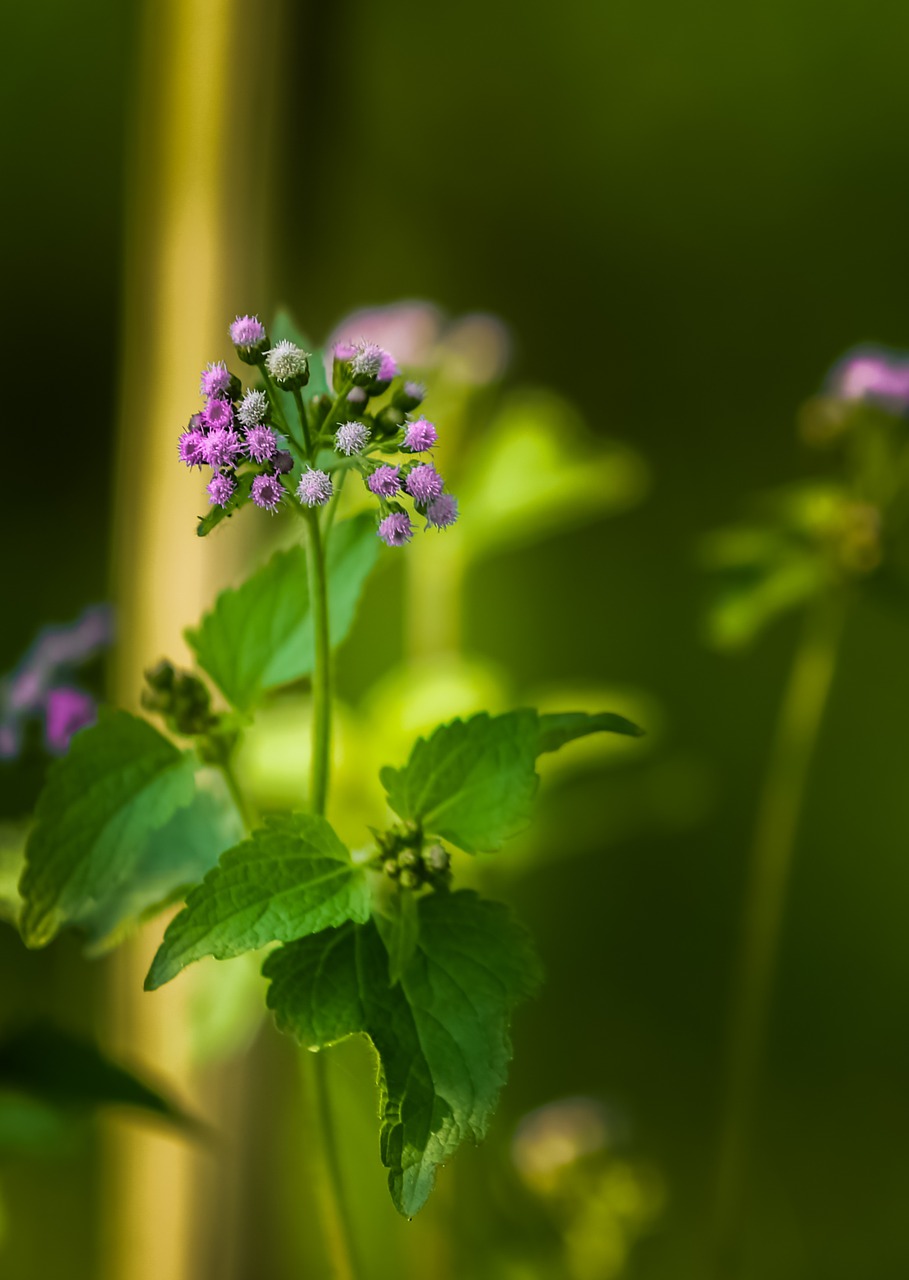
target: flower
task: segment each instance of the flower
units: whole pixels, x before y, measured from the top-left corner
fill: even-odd
[[[400,468],[396,466],[380,465],[368,478],[367,485],[371,492],[377,496],[388,498],[398,493],[401,487]]]
[[[278,450],[274,456],[272,463],[275,470],[278,474],[286,474],[293,470],[294,462],[292,454],[286,450]]]
[[[377,380],[381,382],[389,382],[397,376],[399,371],[397,363],[388,352],[382,351],[382,358],[378,372]]]
[[[405,485],[408,493],[419,503],[428,503],[440,496],[444,487],[444,481],[432,465],[426,463],[415,466],[406,477]]]
[[[458,504],[456,498],[452,495],[443,493],[428,504],[425,513],[427,528],[432,527],[439,529],[445,528],[455,523],[458,517]]]
[[[874,345],[859,346],[848,353],[829,371],[825,384],[826,394],[845,401],[866,401],[876,403],[895,413],[909,412],[909,357],[906,353]]]
[[[233,408],[229,401],[213,397],[208,401],[201,415],[204,426],[210,429],[214,428],[229,427],[233,425]]]
[[[403,512],[395,512],[383,518],[378,527],[378,536],[390,547],[402,546],[409,542],[413,535],[413,528],[409,516]]]
[[[201,374],[200,385],[201,394],[207,398],[220,396],[229,390],[231,379],[231,375],[223,361],[209,364]]]
[[[255,476],[251,486],[251,493],[252,501],[260,507],[274,512],[284,496],[284,489],[277,477],[269,474]]]
[[[205,460],[205,446],[207,438],[201,430],[190,429],[183,432],[179,438],[178,447],[180,459],[190,468],[202,465]]]
[[[358,422],[348,421],[339,426],[335,434],[335,450],[347,456],[360,452],[365,446],[369,438],[370,433],[366,426]]]
[[[372,381],[378,378],[384,361],[390,358],[386,352],[375,343],[361,342],[356,345],[354,354],[350,359],[351,374],[357,379]]]
[[[238,420],[244,427],[252,427],[264,422],[268,414],[269,407],[266,393],[260,390],[247,390],[236,411]]]
[[[93,697],[74,687],[64,686],[49,690],[45,705],[45,742],[48,750],[55,754],[63,754],[67,749],[73,735],[80,729],[94,723],[97,715],[97,706]]]
[[[204,437],[202,449],[204,461],[214,469],[232,465],[243,451],[243,445],[237,433],[229,428],[217,428]]]
[[[268,371],[278,382],[286,382],[306,375],[308,371],[308,353],[303,352],[297,345],[288,340],[281,340],[266,355],[265,360]]]
[[[322,471],[308,468],[301,477],[296,491],[301,503],[309,507],[321,506],[328,502],[332,495],[332,482],[330,476]]]
[[[238,316],[229,328],[230,339],[237,347],[253,347],[263,342],[266,338],[266,330],[257,317],[247,315],[242,317]]]
[[[412,452],[423,452],[431,449],[436,443],[438,439],[438,433],[434,425],[426,419],[422,417],[406,425],[403,448]]]
[[[277,451],[277,440],[274,433],[269,426],[257,425],[247,429],[245,433],[245,448],[251,460],[258,463],[263,463],[274,458]]]
[[[207,486],[210,504],[224,507],[228,504],[234,492],[236,485],[235,481],[231,476],[217,472]]]

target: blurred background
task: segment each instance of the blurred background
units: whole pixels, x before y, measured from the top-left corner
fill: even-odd
[[[532,494],[538,465],[560,472],[563,519],[522,504],[486,539],[466,502],[450,569],[449,638],[421,632],[421,568],[385,557],[339,665],[348,725],[371,724],[397,759],[424,714],[562,696],[627,712],[651,730],[643,746],[583,751],[547,770],[536,832],[475,876],[531,925],[549,975],[542,995],[516,1017],[514,1068],[489,1140],[442,1171],[436,1196],[413,1224],[395,1217],[378,1160],[372,1067],[359,1044],[334,1050],[333,1093],[368,1280],[399,1276],[678,1280],[705,1275],[726,1023],[755,807],[798,625],[786,617],[741,654],[719,654],[705,642],[699,540],[740,515],[751,493],[806,476],[818,466],[793,429],[798,408],[842,350],[866,339],[909,347],[905,51],[909,13],[895,2],[634,3],[492,6],[472,0],[438,11],[404,0],[241,6],[228,0],[88,1],[77,7],[51,1],[7,13],[4,349],[8,359],[10,473],[2,505],[4,598],[0,672],[12,671],[41,627],[73,621],[89,603],[115,602],[120,636],[114,660],[85,669],[93,693],[136,701],[142,664],[158,656],[257,552],[241,518],[205,547],[191,535],[202,487],[176,466],[176,434],[195,407],[198,369],[229,354],[226,327],[235,314],[287,305],[317,342],[354,308],[412,298],[434,301],[454,327],[477,312],[501,318],[471,331],[498,357],[475,379],[446,364],[430,416],[457,424],[466,492],[495,525],[494,443]],[[908,991],[907,616],[861,598],[851,611],[808,792],[787,904],[749,1186],[746,1277],[835,1280],[908,1273]],[[195,1040],[140,990],[144,941],[92,962],[71,937],[33,954],[0,922],[0,1033],[33,1013],[93,1039],[213,1123],[214,1137],[201,1145],[114,1114],[46,1150],[0,1161],[4,1278],[270,1280],[327,1275],[293,1047],[246,1013],[255,978],[241,972],[222,1022],[204,983],[174,1000],[200,999]],[[39,741],[0,766],[0,820],[27,818],[46,764]],[[250,746],[249,776],[283,794],[266,742]],[[589,495],[572,463],[602,479],[600,498]],[[345,756],[338,786],[345,797],[356,767]]]

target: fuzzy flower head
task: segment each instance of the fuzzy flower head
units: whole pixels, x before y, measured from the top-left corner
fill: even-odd
[[[384,361],[390,359],[388,355],[381,347],[374,343],[361,342],[356,345],[353,355],[350,359],[351,373],[356,380],[372,381],[378,379]]]
[[[247,429],[245,433],[245,449],[251,460],[257,463],[263,463],[273,459],[277,451],[277,440],[271,428],[265,425],[257,425]]]
[[[243,397],[237,409],[237,418],[244,427],[252,427],[264,422],[267,416],[269,407],[266,392],[258,390],[248,390]]]
[[[357,345],[352,342],[341,341],[335,344],[333,348],[333,355],[336,360],[344,362],[350,361],[357,354]]]
[[[297,345],[288,340],[281,340],[266,354],[265,361],[269,373],[280,383],[303,377],[308,374],[308,353],[303,352]]]
[[[367,485],[371,492],[377,496],[387,498],[392,497],[398,493],[401,487],[400,468],[396,466],[381,465],[368,478]]]
[[[849,352],[833,367],[827,377],[825,390],[838,400],[873,402],[894,413],[900,414],[909,411],[909,356],[904,352],[866,344]]]
[[[214,469],[234,465],[243,450],[243,445],[237,433],[229,428],[217,428],[203,438],[203,460]]]
[[[442,529],[454,524],[458,517],[458,504],[456,498],[452,495],[444,493],[429,503],[425,511],[427,526]]]
[[[436,443],[438,439],[438,434],[434,425],[426,419],[421,417],[406,426],[405,434],[402,447],[409,451],[417,453],[430,450]]]
[[[440,496],[444,487],[444,481],[432,465],[427,463],[422,463],[413,468],[407,476],[405,484],[408,493],[419,503],[424,504],[432,501]]]
[[[202,412],[202,420],[205,426],[210,429],[229,427],[233,425],[233,408],[229,401],[213,397],[208,402]]]
[[[206,437],[202,431],[197,429],[189,429],[180,436],[178,446],[180,459],[189,467],[200,467],[205,460],[205,449]]]
[[[399,373],[399,369],[396,361],[389,353],[383,350],[382,354],[382,358],[378,373],[377,380],[381,382],[389,382],[395,378]]]
[[[301,477],[296,491],[301,503],[309,507],[321,506],[328,502],[332,495],[332,482],[330,476],[322,471],[308,468]]]
[[[209,364],[201,374],[200,385],[201,394],[206,398],[223,396],[229,389],[231,380],[231,375],[223,361]]]
[[[358,422],[349,421],[340,425],[335,434],[335,450],[349,457],[353,454],[361,452],[369,439],[370,433],[366,426]]]
[[[228,504],[234,492],[236,485],[235,480],[227,474],[216,473],[207,486],[210,504],[224,507]]]
[[[266,329],[256,316],[248,316],[237,317],[229,328],[230,339],[237,347],[255,347],[266,339]]]
[[[390,547],[404,546],[413,537],[413,528],[409,516],[403,512],[394,512],[383,519],[378,526],[378,536]]]
[[[274,512],[284,497],[284,489],[277,477],[269,474],[256,476],[251,485],[251,496],[254,503],[261,508]]]

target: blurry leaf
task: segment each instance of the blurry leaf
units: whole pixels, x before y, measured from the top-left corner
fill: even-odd
[[[199,517],[196,529],[196,534],[201,537],[206,536],[225,519],[233,515],[250,496],[252,482],[256,473],[252,472],[247,472],[237,476],[236,490],[227,506],[213,505],[204,517]]]
[[[403,890],[395,893],[389,900],[386,911],[375,916],[375,922],[388,955],[389,981],[392,986],[398,982],[414,956],[419,940],[420,919],[417,898],[413,892]]]
[[[473,458],[470,476],[460,495],[465,518],[461,535],[469,551],[477,552],[534,542],[610,513],[626,510],[640,500],[648,484],[645,463],[626,446],[594,441],[576,411],[557,395],[543,390],[524,391],[509,396]]]
[[[135,879],[140,870],[153,879],[152,896],[157,895],[169,872],[149,865],[146,857],[150,839],[195,799],[195,756],[178,750],[146,722],[123,711],[102,710],[98,724],[77,734],[67,754],[52,766],[37,805],[35,824],[28,838],[25,870],[19,887],[24,901],[19,927],[28,946],[46,946],[64,924],[82,925],[90,934],[108,931],[117,923],[121,899],[135,906],[144,896],[143,884]],[[179,850],[173,859],[178,879],[185,879]]]
[[[0,919],[15,924],[21,909],[21,899],[19,894],[18,885],[24,867],[26,842],[28,829],[26,825],[3,824],[0,828]]]
[[[642,736],[644,731],[638,726],[625,718],[614,713],[600,713],[593,715],[582,712],[543,714],[539,715],[539,727],[538,754],[556,751],[565,744],[578,738],[600,732],[606,732],[635,737]]]
[[[81,1118],[56,1106],[22,1093],[18,1090],[7,1091],[0,1082],[0,1161],[5,1156],[58,1154],[66,1149]]]
[[[170,1102],[134,1075],[104,1056],[94,1045],[48,1025],[37,1025],[24,1030],[0,1043],[0,1090],[14,1091],[39,1104],[38,1109],[25,1107],[18,1115],[8,1099],[0,1110],[0,1146],[5,1132],[6,1139],[41,1140],[51,1126],[47,1110],[41,1115],[41,1108],[68,1111],[87,1111],[103,1105],[122,1105],[140,1108],[172,1121],[186,1123],[186,1118]]]
[[[347,925],[283,947],[268,957],[263,972],[271,981],[268,998],[279,1028],[310,1049],[319,1049],[359,1032],[369,1036],[380,1059],[380,1146],[393,1200],[400,1213],[410,1217],[422,1207],[432,1190],[436,1167],[450,1157],[464,1139],[484,1137],[505,1079],[512,1052],[508,1028],[513,1007],[536,991],[540,978],[539,965],[527,934],[503,905],[482,900],[470,891],[429,895],[418,900],[420,931],[418,947],[396,986],[389,986],[388,955],[375,924]]]
[[[203,617],[197,630],[187,630],[186,637],[198,660],[235,708],[248,712],[266,691],[308,675],[314,663],[313,636],[304,547],[278,552],[238,588],[225,590],[219,595],[212,610]],[[377,558],[378,545],[372,513],[365,513],[334,526],[326,549],[332,645],[340,645],[350,628],[363,584]]]
[[[298,814],[273,817],[247,840],[226,852],[201,884],[189,894],[185,909],[169,924],[145,982],[145,990],[153,990],[171,980],[182,968],[208,954],[224,960],[275,941],[287,942],[352,919],[362,921],[369,916],[370,898],[364,872],[352,864],[349,853],[324,818]]]

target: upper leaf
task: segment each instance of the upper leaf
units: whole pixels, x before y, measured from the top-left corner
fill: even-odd
[[[508,1029],[513,1007],[536,990],[541,971],[528,936],[503,905],[479,899],[472,891],[431,894],[419,900],[419,942],[397,985],[390,986],[388,954],[375,924],[350,925],[287,945],[269,956],[262,971],[272,980],[267,999],[279,1027],[309,1049],[318,1049],[359,1031],[369,1036],[379,1054],[381,1152],[395,1206],[409,1217],[421,1208],[432,1190],[436,1167],[450,1157],[463,1140],[483,1138],[497,1102],[512,1052]]]
[[[145,988],[152,991],[173,978],[184,966],[207,955],[225,959],[276,941],[287,942],[352,919],[359,921],[368,919],[370,900],[364,871],[352,864],[349,853],[325,818],[296,814],[273,817],[247,840],[224,853],[220,862],[188,896],[185,908],[170,922],[146,980]]]
[[[24,940],[32,948],[48,944],[64,924],[80,925],[96,942],[179,884],[199,878],[215,860],[236,831],[236,813],[225,793],[218,795],[218,780],[196,789],[196,757],[177,748],[143,720],[122,711],[102,710],[98,724],[77,734],[67,754],[52,766],[37,805],[35,824],[29,836],[20,891],[23,903],[18,923]]]
[[[314,640],[304,548],[296,547],[278,552],[240,587],[222,592],[197,629],[185,632],[198,661],[237,710],[249,711],[266,691],[310,674],[314,661]],[[379,554],[374,520],[368,512],[334,526],[328,542],[327,567],[332,646],[340,645],[350,629],[363,584]]]
[[[495,850],[508,838],[524,828],[529,820],[538,781],[534,764],[539,753],[555,750],[575,738],[601,730],[636,735],[642,732],[628,720],[608,712],[593,716],[581,712],[539,716],[534,710],[520,710],[493,717],[484,712],[463,721],[458,719],[436,729],[429,738],[418,738],[403,769],[384,768],[380,775],[387,792],[389,805],[403,818],[412,820],[470,853]]]

